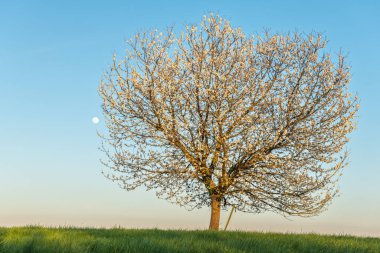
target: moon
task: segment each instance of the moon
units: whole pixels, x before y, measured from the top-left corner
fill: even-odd
[[[94,124],[98,124],[100,120],[99,119],[98,117],[93,117],[92,120],[93,125]]]

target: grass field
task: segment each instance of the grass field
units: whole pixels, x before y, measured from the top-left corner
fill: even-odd
[[[43,253],[64,253],[72,252],[79,253],[102,252],[106,253],[127,252],[222,252],[290,253],[303,252],[327,253],[338,252],[344,253],[357,252],[367,252],[380,253],[380,238],[365,238],[346,236],[325,236],[313,234],[283,234],[248,232],[222,232],[200,231],[185,231],[146,229],[107,229],[77,228],[54,228],[32,227],[21,227],[17,228],[0,228],[0,253],[26,253],[30,252]]]

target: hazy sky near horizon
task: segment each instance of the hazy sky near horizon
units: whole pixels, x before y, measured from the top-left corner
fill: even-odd
[[[275,231],[366,234],[380,236],[380,77],[380,1],[370,1],[199,1],[0,1],[0,226],[27,225],[35,224],[46,225],[107,226],[178,228],[208,228],[209,208],[189,212],[182,208],[157,199],[154,192],[147,192],[141,189],[128,193],[102,176],[99,159],[102,155],[98,148],[100,144],[96,131],[105,132],[97,89],[102,74],[110,64],[114,53],[122,54],[125,47],[124,41],[139,31],[156,28],[160,30],[173,25],[179,30],[189,23],[199,23],[203,15],[214,12],[231,21],[232,26],[241,28],[248,34],[259,33],[268,27],[274,32],[298,31],[307,33],[315,31],[324,33],[329,39],[328,49],[333,53],[341,49],[348,53],[348,59],[352,67],[351,90],[359,95],[361,103],[358,121],[358,128],[353,134],[349,145],[351,165],[345,171],[340,183],[340,196],[334,200],[328,211],[317,217],[286,219],[273,213],[255,214],[234,213],[230,229]],[[100,124],[94,125],[91,120],[94,115],[100,117]],[[221,226],[225,223],[227,214],[223,212]]]

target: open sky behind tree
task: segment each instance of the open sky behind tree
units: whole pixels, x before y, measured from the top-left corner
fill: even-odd
[[[327,212],[315,218],[293,218],[289,221],[278,215],[269,213],[259,215],[238,213],[234,214],[230,229],[239,229],[304,232],[372,234],[380,235],[380,183],[380,135],[378,130],[380,123],[380,89],[378,72],[380,68],[380,28],[380,4],[375,1],[347,1],[343,3],[324,1],[306,3],[302,1],[178,1],[115,1],[111,2],[91,1],[12,1],[0,3],[0,105],[1,111],[0,144],[0,226],[34,224],[51,225],[106,226],[182,228],[204,228],[210,215],[207,208],[190,212],[161,200],[156,199],[154,192],[146,192],[142,189],[131,192],[124,191],[102,176],[99,159],[103,154],[97,149],[100,143],[95,130],[104,131],[97,88],[102,74],[111,63],[113,53],[124,54],[124,41],[139,31],[174,26],[179,32],[187,23],[199,23],[203,15],[214,12],[231,21],[232,27],[240,26],[246,34],[256,34],[269,27],[273,32],[299,31],[308,33],[313,31],[322,32],[329,38],[328,51],[337,52],[341,49],[348,53],[348,59],[352,67],[351,90],[359,95],[361,106],[358,115],[358,128],[354,133],[349,144],[351,166],[345,170],[340,182],[341,196],[335,199]],[[91,122],[92,116],[98,116],[101,121],[97,126]],[[225,222],[227,214],[223,213],[221,226]]]

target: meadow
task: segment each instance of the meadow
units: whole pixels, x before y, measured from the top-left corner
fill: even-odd
[[[117,228],[111,229],[77,228],[64,227],[60,228],[32,227],[14,227],[10,228],[0,228],[0,253],[7,253],[91,253],[144,252],[209,252],[244,252],[267,253],[294,253],[301,252],[346,253],[361,252],[376,253],[380,252],[380,238],[368,238],[348,236],[335,236],[312,234],[288,234],[232,231],[227,232],[171,230],[145,229],[125,229]]]

